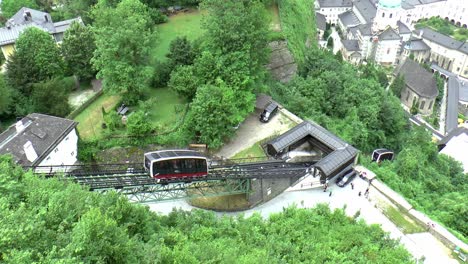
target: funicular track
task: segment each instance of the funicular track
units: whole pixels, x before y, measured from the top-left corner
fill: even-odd
[[[32,168],[36,174],[68,180],[87,186],[93,191],[102,192],[113,190],[126,195],[133,201],[144,202],[177,199],[185,197],[210,196],[245,193],[249,192],[250,180],[265,178],[284,178],[302,176],[307,174],[310,164],[287,163],[283,161],[258,159],[244,160],[212,160],[209,164],[209,174],[205,177],[186,179],[174,179],[162,182],[150,177],[141,164],[104,164],[61,166],[44,166]]]

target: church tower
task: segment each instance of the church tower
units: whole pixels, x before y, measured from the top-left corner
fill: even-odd
[[[372,28],[372,32],[376,33],[381,31],[388,27],[395,28],[397,27],[397,22],[400,18],[401,10],[401,0],[379,0],[377,6],[377,10],[376,15],[373,22]]]

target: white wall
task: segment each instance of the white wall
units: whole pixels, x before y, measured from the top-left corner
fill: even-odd
[[[321,7],[316,10],[316,11],[322,13],[326,18],[326,22],[328,23],[337,25],[338,21],[338,15],[343,13],[351,9],[351,7],[332,7],[334,8],[326,7]]]
[[[66,136],[62,140],[50,154],[45,158],[43,160],[38,166],[62,165],[73,165],[77,160],[77,147],[78,137],[75,129],[74,129]]]
[[[399,49],[400,45],[400,40],[387,40],[385,41],[379,41],[378,44],[375,56],[375,61],[380,64],[387,64],[385,65],[394,64],[395,62],[397,57],[397,53]]]

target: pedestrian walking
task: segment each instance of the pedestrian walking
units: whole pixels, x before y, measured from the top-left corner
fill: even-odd
[[[360,191],[359,190],[358,196],[361,196],[362,192]]]
[[[352,183],[350,183],[350,185],[352,189],[353,191],[354,189],[354,184]]]
[[[368,195],[369,193],[369,188],[367,188],[364,195]]]

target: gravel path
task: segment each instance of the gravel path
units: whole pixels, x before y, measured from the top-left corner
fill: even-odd
[[[296,125],[279,111],[277,113],[268,123],[263,123],[258,120],[261,112],[259,109],[246,118],[246,119],[239,127],[235,137],[230,142],[226,144],[218,151],[217,156],[228,158],[233,156],[239,152],[250,147],[257,142],[274,135],[280,135]]]

